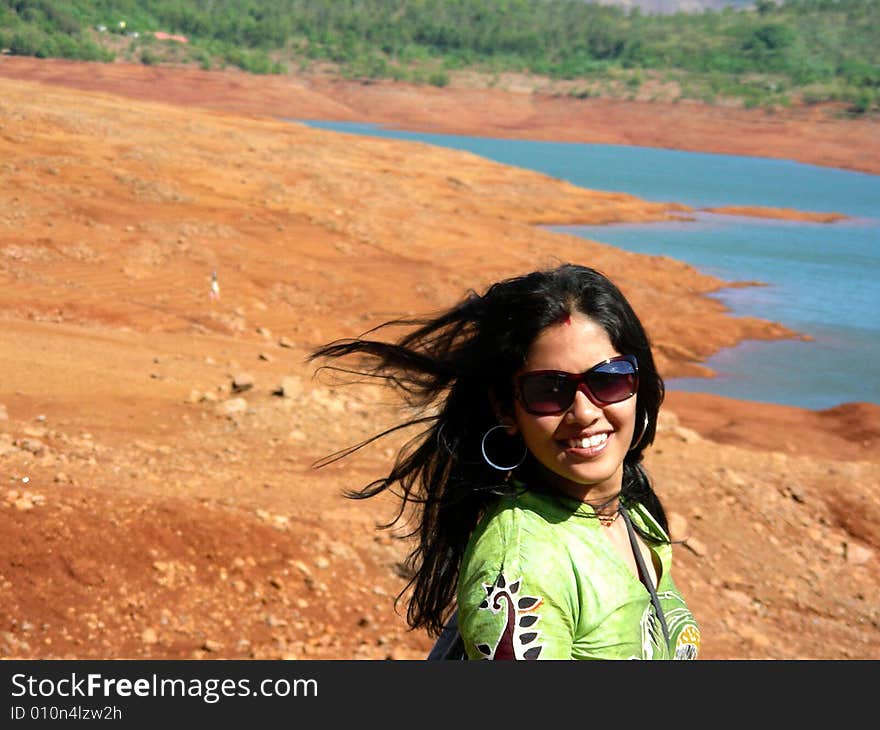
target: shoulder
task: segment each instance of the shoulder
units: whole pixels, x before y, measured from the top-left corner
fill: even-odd
[[[553,502],[540,495],[526,493],[501,499],[484,517],[471,537],[462,561],[459,580],[459,589],[464,592],[473,591],[473,597],[479,596],[484,587],[495,583],[501,577],[510,584],[526,576],[531,581],[546,579],[548,571],[553,574],[572,575],[564,568],[572,562],[564,532],[560,527],[561,518],[554,510]]]
[[[465,562],[480,556],[492,555],[503,556],[506,563],[519,559],[521,553],[528,547],[537,542],[546,546],[557,543],[558,539],[555,527],[558,523],[553,514],[552,505],[545,497],[526,492],[500,499],[496,504],[482,519],[471,537],[465,556]]]

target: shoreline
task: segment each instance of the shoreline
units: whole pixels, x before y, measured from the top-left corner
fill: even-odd
[[[256,76],[229,70],[203,71],[194,67],[154,66],[121,62],[103,63],[7,56],[0,57],[0,76],[86,90],[101,91],[176,105],[192,105],[234,113],[390,124],[413,131],[539,140],[631,145],[783,159],[880,175],[880,117],[841,118],[842,105],[828,104],[800,106],[771,112],[695,102],[646,102],[604,98],[576,99],[524,87],[507,89],[467,83],[440,88],[399,82],[346,80],[318,73],[277,76]]]

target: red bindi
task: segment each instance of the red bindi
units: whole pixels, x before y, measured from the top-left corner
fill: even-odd
[[[561,314],[555,321],[554,319],[554,324],[563,324],[571,326],[572,322],[570,314]]]

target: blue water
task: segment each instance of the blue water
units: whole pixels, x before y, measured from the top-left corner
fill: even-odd
[[[699,153],[639,147],[511,140],[414,133],[352,123],[306,122],[325,129],[409,140],[468,151],[505,164],[535,170],[586,188],[630,193],[647,200],[678,202],[697,208],[737,205],[784,207],[807,211],[844,213],[852,219],[832,224],[797,223],[700,213],[690,222],[593,226],[556,226],[551,229],[597,240],[631,251],[670,256],[729,282],[760,281],[765,286],[724,289],[716,295],[733,313],[777,321],[813,339],[745,343],[717,354],[706,362],[718,377],[669,379],[668,389],[707,392],[736,398],[821,409],[852,401],[880,402],[880,176],[772,159]]]

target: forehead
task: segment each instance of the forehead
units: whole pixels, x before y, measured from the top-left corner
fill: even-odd
[[[572,372],[583,372],[599,362],[622,353],[617,352],[604,328],[586,315],[575,312],[570,318],[551,325],[544,329],[533,342],[528,351],[523,371],[548,369]]]

